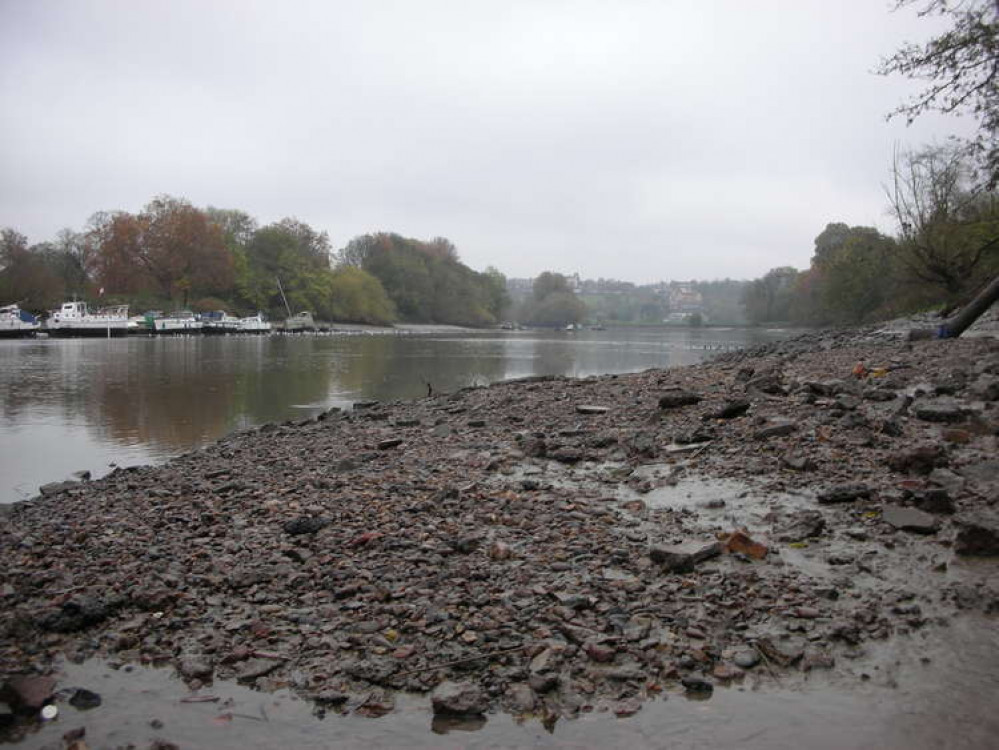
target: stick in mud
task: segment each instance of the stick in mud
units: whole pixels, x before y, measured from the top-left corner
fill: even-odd
[[[467,657],[453,661],[398,673],[394,677],[401,677],[424,673],[464,663],[486,659],[522,650],[529,644],[522,644],[508,649],[503,649],[471,657]]]

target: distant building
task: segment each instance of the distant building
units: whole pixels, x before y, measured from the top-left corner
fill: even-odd
[[[669,294],[669,304],[671,315],[691,315],[695,313],[703,313],[703,295],[689,284],[675,283],[670,285]]]

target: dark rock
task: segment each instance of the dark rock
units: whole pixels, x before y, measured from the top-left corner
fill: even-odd
[[[677,388],[667,390],[664,394],[660,396],[658,403],[659,409],[666,410],[678,408],[699,403],[703,399],[699,395]]]
[[[999,377],[989,374],[982,374],[973,382],[970,388],[970,392],[975,397],[987,401],[995,401],[999,400]]]
[[[378,450],[387,450],[395,448],[403,444],[403,439],[399,438],[390,438],[378,442],[377,446]]]
[[[71,633],[79,631],[106,620],[111,615],[111,608],[101,600],[86,596],[81,596],[70,600],[62,604],[59,612],[50,613],[39,618],[38,624],[41,629],[60,633]]]
[[[478,686],[469,682],[458,683],[447,681],[437,686],[431,697],[434,714],[467,715],[475,715],[482,714],[488,709],[488,701],[486,697]]]
[[[938,399],[935,400],[917,403],[912,410],[914,414],[919,420],[938,423],[951,423],[963,421],[967,413],[967,409],[952,399]]]
[[[924,475],[930,474],[935,468],[946,465],[948,461],[946,450],[941,445],[925,445],[906,450],[900,451],[889,456],[888,465],[894,471],[901,473],[912,473]]]
[[[714,685],[702,675],[697,673],[692,673],[680,679],[682,685],[688,692],[707,693],[714,691]]]
[[[562,463],[571,464],[577,463],[583,459],[584,455],[582,451],[576,448],[562,447],[548,452],[548,457],[554,460]]]
[[[39,710],[44,704],[50,700],[54,692],[56,684],[55,678],[49,676],[31,675],[22,675],[10,679],[7,683],[7,692],[15,708],[31,712]]]
[[[919,509],[928,513],[949,514],[953,514],[957,510],[954,502],[947,490],[940,488],[934,488],[916,493],[913,501],[915,506]]]
[[[744,386],[746,391],[756,391],[770,395],[786,395],[779,375],[772,373],[766,373],[748,380]]]
[[[79,482],[75,481],[64,481],[60,482],[55,482],[46,484],[39,487],[40,494],[44,497],[51,497],[59,494],[65,491],[79,486]]]
[[[102,703],[102,699],[100,695],[92,691],[82,688],[76,688],[69,700],[70,704],[79,710],[88,710],[99,707]]]
[[[352,407],[355,410],[364,410],[369,409],[375,407],[379,405],[379,401],[375,400],[363,400],[361,401],[353,402]]]
[[[957,535],[954,542],[954,550],[957,554],[967,556],[999,556],[999,520],[980,515],[958,518],[955,522],[958,528]]]
[[[314,534],[332,523],[330,519],[320,517],[308,516],[302,516],[284,523],[282,529],[290,535],[295,536],[307,534]]]
[[[817,495],[817,499],[820,504],[835,504],[849,502],[859,499],[868,499],[871,495],[871,490],[868,485],[861,483],[846,483],[833,486],[822,491]]]
[[[578,404],[575,408],[576,412],[585,415],[595,415],[604,414],[610,411],[609,407],[587,404]]]
[[[882,512],[882,520],[897,529],[923,534],[931,534],[936,532],[939,528],[938,520],[930,514],[917,509],[897,506],[886,506]]]
[[[722,407],[715,411],[704,415],[703,419],[732,419],[744,415],[749,409],[751,404],[748,400],[742,399],[726,401]]]
[[[537,693],[547,693],[555,689],[559,686],[560,680],[558,675],[552,672],[536,672],[530,674],[528,684],[531,689]]]
[[[797,430],[797,424],[789,420],[776,420],[755,431],[754,438],[760,440],[767,440],[775,437],[779,437],[789,435]]]
[[[719,542],[706,543],[700,542],[690,542],[679,545],[665,546],[653,546],[648,553],[653,562],[660,564],[668,571],[681,573],[693,570],[696,565],[703,561],[720,555],[725,547]]]

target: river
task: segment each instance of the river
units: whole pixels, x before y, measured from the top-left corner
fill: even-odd
[[[721,351],[788,336],[785,330],[661,328],[592,331],[434,332],[430,330],[348,335],[131,337],[123,339],[38,339],[0,342],[0,388],[4,398],[0,428],[0,504],[36,496],[39,485],[70,478],[76,472],[89,471],[95,479],[117,466],[159,463],[181,453],[206,445],[232,431],[269,422],[308,418],[334,406],[347,407],[358,400],[392,400],[424,397],[430,388],[442,392],[524,376],[546,374],[580,377],[692,364]]]

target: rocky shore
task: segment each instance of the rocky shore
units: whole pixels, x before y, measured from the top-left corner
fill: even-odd
[[[943,624],[965,611],[999,614],[999,449],[999,342],[994,337],[910,342],[896,330],[811,334],[681,369],[579,379],[537,377],[407,402],[355,404],[350,411],[242,432],[158,467],[120,469],[99,480],[46,486],[39,498],[3,508],[0,524],[0,731],[17,733],[48,703],[69,699],[48,676],[60,658],[171,665],[197,695],[217,679],[234,679],[265,691],[289,686],[322,710],[377,715],[390,712],[399,690],[430,694],[435,713],[471,715],[500,711],[555,719],[597,709],[632,715],[650,695],[676,691],[709,694],[718,684],[827,669],[863,657],[864,644]],[[970,572],[955,563],[969,557],[986,558]]]

